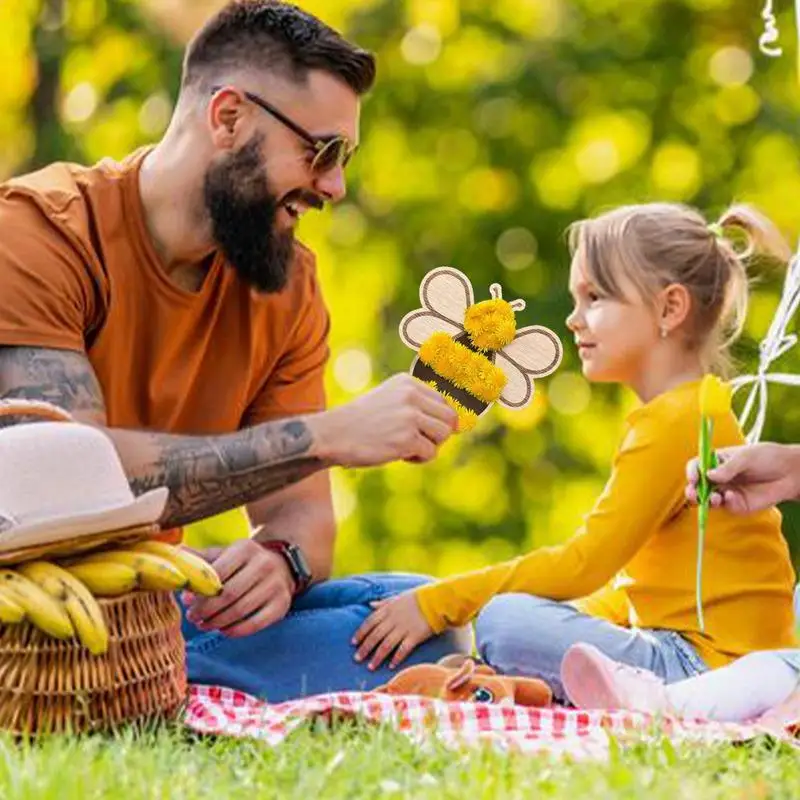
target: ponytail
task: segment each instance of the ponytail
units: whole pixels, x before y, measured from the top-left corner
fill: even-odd
[[[744,204],[733,204],[709,228],[716,237],[719,250],[727,269],[724,278],[725,292],[718,322],[708,339],[705,347],[707,366],[712,371],[725,376],[730,372],[729,347],[740,336],[744,326],[748,305],[749,283],[747,267],[754,257],[764,257],[785,266],[792,257],[791,248],[778,229],[768,218],[751,206]],[[743,247],[739,243],[740,239],[744,241]]]

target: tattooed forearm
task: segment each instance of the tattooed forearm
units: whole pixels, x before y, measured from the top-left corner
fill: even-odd
[[[44,400],[69,412],[78,420],[98,424],[105,424],[105,408],[99,383],[85,355],[73,351],[28,347],[0,347],[0,398],[9,399]]]
[[[108,428],[101,388],[86,356],[77,352],[28,347],[0,347],[0,398],[19,398],[47,401],[67,411],[79,421],[102,426],[114,442],[134,493],[139,494],[154,487],[167,486],[171,496],[161,522],[162,527],[175,527],[253,501],[297,481],[327,466],[322,461],[309,456],[312,438],[307,426],[299,419],[265,424],[223,436],[187,436]],[[15,415],[0,419],[0,423],[28,421],[34,417]]]
[[[327,467],[321,460],[308,456],[312,441],[308,428],[300,419],[264,424],[232,434],[216,437],[192,437],[109,430],[123,458],[132,446],[138,448],[140,460],[145,451],[141,446],[142,436],[147,438],[146,451],[149,455],[128,473],[133,491],[138,494],[158,486],[167,486],[170,490],[170,498],[161,521],[162,527],[179,526],[253,501]]]

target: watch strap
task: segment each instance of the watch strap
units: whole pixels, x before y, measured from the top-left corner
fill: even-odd
[[[284,540],[271,539],[257,542],[266,549],[281,554],[286,562],[295,585],[294,595],[302,593],[310,584],[313,576],[300,548],[297,544]]]

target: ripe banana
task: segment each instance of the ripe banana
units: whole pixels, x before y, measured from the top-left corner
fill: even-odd
[[[74,634],[74,628],[67,613],[63,607],[47,593],[35,583],[14,570],[6,569],[0,569],[0,586],[10,592],[15,602],[23,608],[28,619],[35,625],[45,632],[57,638],[68,639]]]
[[[133,550],[159,556],[169,561],[188,578],[188,588],[194,593],[205,596],[217,596],[222,590],[222,582],[212,566],[202,558],[187,550],[157,541],[143,541],[133,546]]]
[[[187,586],[187,577],[169,561],[159,556],[133,550],[118,549],[92,553],[73,564],[81,564],[89,563],[100,564],[122,564],[136,570],[140,587],[147,590],[160,591],[173,591]]]
[[[80,640],[92,654],[97,655],[105,653],[108,647],[109,636],[101,608],[87,587],[75,577],[58,565],[44,561],[35,561],[22,564],[17,568],[21,574],[39,586],[49,595],[60,603],[68,615]]]
[[[16,601],[11,593],[5,589],[5,587],[0,586],[0,622],[6,624],[11,624],[21,622],[25,615],[24,608]]]
[[[85,585],[94,596],[116,596],[124,594],[134,589],[139,581],[136,571],[131,567],[121,563],[106,562],[102,563],[77,562],[63,565],[64,569]]]

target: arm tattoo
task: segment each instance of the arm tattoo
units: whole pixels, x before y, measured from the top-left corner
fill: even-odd
[[[106,428],[118,449],[134,494],[140,494],[159,485],[170,489],[167,507],[160,522],[163,527],[176,527],[254,501],[328,466],[320,460],[307,455],[312,443],[311,432],[301,419],[293,419],[264,424],[222,436],[190,436]],[[106,414],[100,385],[86,356],[78,352],[30,347],[0,347],[0,398],[45,400],[71,413],[80,421],[106,426]],[[0,417],[0,427],[39,419],[21,414]]]
[[[101,389],[94,373],[85,355],[74,351],[27,347],[0,347],[0,398],[8,399],[45,400],[74,415],[78,420],[100,424],[105,424],[105,409]],[[31,419],[21,415],[0,417],[0,427]]]
[[[138,494],[158,486],[167,486],[170,490],[170,497],[160,524],[164,527],[176,527],[251,502],[310,475],[326,466],[321,460],[306,455],[312,444],[310,431],[301,419],[267,423],[232,434],[214,437],[194,437],[163,434],[137,434],[148,437],[153,456],[131,481],[132,490]]]

